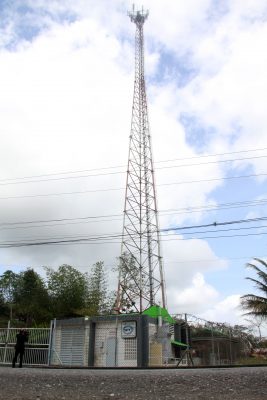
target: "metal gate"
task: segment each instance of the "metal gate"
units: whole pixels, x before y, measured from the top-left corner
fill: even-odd
[[[25,345],[25,351],[23,359],[23,365],[49,365],[50,354],[51,336],[51,328],[28,328],[26,329],[29,333],[28,341]],[[11,364],[14,356],[16,340],[16,336],[19,332],[21,328],[0,328],[0,364]]]

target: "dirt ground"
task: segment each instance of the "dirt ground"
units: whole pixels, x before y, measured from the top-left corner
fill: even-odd
[[[15,368],[0,367],[0,400],[71,400],[112,399],[121,400],[142,399],[146,400],[157,399],[209,400],[213,399],[220,400],[224,399],[239,400],[267,400],[267,367],[257,367],[205,369],[145,370],[101,370],[79,369]]]

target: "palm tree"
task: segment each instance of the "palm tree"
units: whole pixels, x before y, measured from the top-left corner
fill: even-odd
[[[249,311],[246,314],[263,317],[265,319],[267,319],[267,262],[261,259],[255,258],[256,263],[248,263],[246,267],[252,268],[257,273],[258,279],[256,279],[249,277],[245,277],[254,283],[256,287],[263,296],[252,294],[246,294],[241,297],[241,305],[244,309]],[[260,263],[260,266],[256,265]]]

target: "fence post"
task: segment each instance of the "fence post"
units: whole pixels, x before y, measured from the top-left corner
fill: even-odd
[[[211,358],[211,365],[216,365],[215,351],[214,340],[214,336],[213,323],[211,323],[211,347],[212,351]]]
[[[51,362],[52,353],[53,341],[54,341],[53,339],[54,331],[56,323],[56,319],[52,319],[54,320],[51,320],[50,325],[49,342],[48,353],[48,360],[47,365],[50,366]]]
[[[232,366],[233,362],[232,349],[232,336],[231,327],[229,327],[229,343],[230,359],[230,363]]]
[[[6,358],[7,348],[9,338],[10,324],[10,319],[8,322],[6,337],[5,346],[5,348],[3,362],[4,363],[6,362]]]
[[[187,318],[187,314],[185,313],[185,320],[186,338],[186,345],[187,343],[186,354],[187,366],[192,365],[194,365],[193,361],[190,347],[191,347],[189,342],[189,331]]]

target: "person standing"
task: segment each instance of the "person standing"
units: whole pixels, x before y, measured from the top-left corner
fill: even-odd
[[[19,367],[22,368],[23,357],[25,349],[25,344],[28,340],[28,333],[24,330],[20,330],[16,337],[15,353],[14,357],[12,361],[12,366],[14,369],[17,361],[17,358],[19,354]]]

